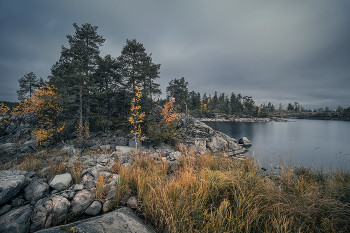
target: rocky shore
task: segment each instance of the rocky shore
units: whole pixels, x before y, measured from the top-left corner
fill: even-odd
[[[233,118],[199,118],[198,120],[202,122],[287,122],[289,121],[281,118],[272,117],[270,118],[252,118],[254,117],[246,118],[237,118],[231,117]]]
[[[190,117],[183,117],[179,123],[179,129],[181,136],[175,147],[162,143],[156,145],[152,144],[136,149],[134,141],[130,135],[122,136],[122,132],[106,133],[97,134],[86,142],[86,148],[79,148],[74,140],[69,143],[57,145],[51,150],[38,148],[33,140],[22,143],[9,142],[0,145],[0,152],[3,170],[0,170],[0,232],[44,232],[153,232],[151,228],[136,215],[132,210],[137,208],[137,198],[130,193],[124,197],[120,203],[115,202],[115,195],[118,188],[118,170],[116,166],[128,167],[132,165],[134,156],[147,156],[153,159],[166,161],[171,172],[175,171],[179,163],[178,159],[182,154],[181,150],[192,151],[197,155],[210,151],[239,159],[244,158],[240,155],[246,151],[245,146],[250,144],[249,140],[243,139],[240,145],[235,139],[214,130],[202,122]],[[74,222],[67,225],[60,225],[68,222]],[[19,161],[23,161],[20,165],[16,164]],[[103,190],[102,194],[98,190]],[[101,187],[101,178],[103,182]]]

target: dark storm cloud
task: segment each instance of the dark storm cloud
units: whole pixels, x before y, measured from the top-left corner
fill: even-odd
[[[303,1],[299,0],[282,1],[278,0],[252,1],[246,0],[238,1],[228,0],[214,1],[192,0],[169,1],[153,0],[106,1],[78,0],[49,1],[39,0],[29,1],[5,0],[0,3],[0,27],[1,31],[0,48],[0,70],[1,92],[0,99],[15,100],[18,87],[17,79],[32,70],[39,76],[45,77],[50,74],[50,67],[59,59],[60,46],[68,44],[65,35],[74,33],[72,23],[89,23],[99,26],[99,32],[107,40],[101,49],[102,55],[110,54],[117,58],[127,38],[134,38],[143,43],[148,53],[152,53],[154,62],[162,64],[160,82],[164,91],[170,79],[184,77],[190,84],[190,89],[204,93],[213,94],[214,90],[229,94],[233,92],[253,96],[258,104],[268,101],[278,104],[297,101],[306,106],[315,107],[327,105],[333,107],[340,105],[349,106],[350,92],[350,32],[348,28],[350,24],[350,6],[347,0],[332,1],[322,0]]]

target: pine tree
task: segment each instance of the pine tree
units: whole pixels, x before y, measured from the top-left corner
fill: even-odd
[[[91,78],[97,67],[97,61],[100,53],[99,48],[105,40],[103,37],[97,34],[97,26],[93,26],[89,24],[83,24],[80,28],[77,24],[73,24],[75,31],[75,35],[67,35],[69,44],[69,48],[62,46],[61,56],[59,61],[52,67],[52,76],[49,81],[57,86],[62,94],[66,96],[68,100],[74,102],[75,98],[79,100],[78,106],[79,106],[78,110],[79,128],[83,128],[83,110],[85,110],[85,121],[87,122],[87,126],[89,127],[90,105],[89,101],[90,95],[89,87],[91,83]]]
[[[180,107],[181,112],[182,111],[185,111],[186,107],[188,104],[189,93],[188,90],[187,85],[188,87],[188,82],[185,81],[184,77],[180,78],[182,79],[175,79],[170,81],[168,86],[166,89],[168,101],[169,100],[172,98],[176,99],[175,100],[175,105]]]
[[[161,94],[160,85],[154,82],[159,76],[160,64],[154,64],[152,61],[151,55],[147,54],[143,44],[134,40],[127,40],[125,46],[124,46],[120,57],[119,55],[118,60],[121,70],[121,75],[126,80],[126,84],[129,88],[129,93],[133,92],[136,86],[141,85],[143,86],[143,99],[142,103],[145,111],[148,112],[152,106],[148,106],[148,104],[152,103],[152,96],[157,94]]]
[[[20,88],[17,92],[18,98],[18,100],[22,100],[27,97],[31,98],[35,90],[43,86],[45,82],[44,81],[42,78],[37,78],[35,74],[32,72],[29,73],[25,74],[23,77],[18,80],[19,82]]]
[[[112,115],[116,108],[116,106],[126,106],[122,98],[117,98],[121,95],[125,88],[119,70],[119,65],[116,59],[107,54],[105,57],[98,60],[98,68],[93,76],[94,80],[94,90],[91,92],[94,93],[94,98],[98,102],[92,107],[96,108],[94,110],[97,114],[98,124],[108,131],[112,124],[112,120],[111,122]],[[124,111],[127,109],[121,109]]]

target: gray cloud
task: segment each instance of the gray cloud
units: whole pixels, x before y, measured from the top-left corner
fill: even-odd
[[[155,0],[104,1],[80,0],[70,1],[66,0],[54,1],[35,0],[31,1],[3,0],[0,4],[0,27],[2,34],[0,41],[0,72],[1,90],[0,99],[16,100],[17,79],[32,70],[39,76],[45,77],[50,74],[50,68],[59,58],[61,44],[68,44],[65,35],[75,33],[71,23],[89,23],[99,26],[99,31],[106,39],[105,45],[101,48],[102,55],[109,54],[118,57],[127,38],[135,38],[144,44],[147,51],[152,54],[154,62],[162,64],[160,82],[164,91],[170,79],[184,77],[189,82],[191,90],[213,94],[215,90],[229,94],[233,92],[253,96],[258,104],[269,101],[277,104],[297,101],[308,107],[330,106],[334,108],[338,105],[349,106],[350,92],[350,32],[347,28],[350,24],[350,3],[345,0],[334,1],[320,0],[300,1],[302,0],[288,1],[271,0],[261,1],[238,1],[228,0],[214,1],[192,0],[167,1]]]

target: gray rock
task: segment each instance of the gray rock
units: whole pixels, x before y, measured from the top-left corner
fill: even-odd
[[[172,158],[178,159],[182,154],[181,152],[177,151],[171,153],[170,152],[169,157]]]
[[[73,190],[75,191],[79,191],[83,189],[84,189],[84,185],[82,184],[76,184],[75,186],[74,184]]]
[[[78,192],[74,197],[71,203],[73,215],[77,215],[85,211],[90,205],[93,201],[93,195],[89,191],[84,189],[84,190]]]
[[[111,149],[111,147],[108,143],[108,145],[101,145],[100,148],[102,151],[107,151]]]
[[[72,156],[76,155],[80,155],[81,153],[81,149],[75,148],[73,147],[75,146],[70,145],[69,146],[65,146],[59,151],[62,153],[64,153]]]
[[[132,138],[129,140],[129,147],[136,148],[140,148],[142,146],[142,142],[138,139]]]
[[[154,233],[154,231],[143,222],[131,209],[127,208],[122,208],[112,212],[96,217],[76,222],[62,226],[56,227],[49,229],[38,231],[38,233],[65,233],[71,229],[72,229],[76,232],[93,233],[113,233],[117,232],[120,233]]]
[[[71,185],[72,181],[72,177],[70,173],[64,173],[66,174],[57,175],[53,178],[49,184],[53,189],[61,191],[62,190],[66,189]]]
[[[216,152],[224,151],[228,149],[228,145],[227,141],[218,135],[217,135],[213,137],[212,137],[211,141],[208,143],[208,147],[209,147],[211,151]]]
[[[25,202],[25,200],[21,198],[14,198],[13,200],[12,198],[11,204],[13,207],[17,207],[23,205]]]
[[[29,231],[30,221],[30,216],[32,209],[29,204],[21,207],[15,208],[0,217],[0,232],[22,233],[25,233]]]
[[[24,195],[26,200],[33,202],[33,201],[35,202],[40,199],[46,196],[49,192],[49,185],[46,183],[42,181],[37,180],[33,180],[25,189],[25,193]]]
[[[68,210],[70,206],[70,202],[64,197],[60,196],[54,196],[54,197],[50,199],[52,200],[53,216],[54,224],[58,224],[65,220],[67,217]]]
[[[249,141],[247,137],[243,137],[239,139],[239,144],[242,144],[244,146],[251,146],[252,145],[250,141]]]
[[[94,187],[95,187],[95,181],[94,181],[95,179],[93,175],[89,173],[89,171],[85,172],[83,172],[84,175],[82,177],[82,181],[84,185],[85,188],[90,189]]]
[[[114,200],[109,200],[105,201],[102,208],[102,212],[105,213],[110,211],[114,208],[116,203],[115,202]]]
[[[18,170],[0,170],[0,205],[5,203],[14,197],[25,185],[26,178],[25,176],[27,172],[22,171]]]
[[[23,153],[30,153],[35,151],[36,149],[36,142],[35,140],[32,140],[25,142],[22,146],[20,150]]]
[[[86,210],[85,212],[86,214],[94,216],[98,214],[98,212],[99,214],[102,208],[102,205],[100,201],[94,201]]]
[[[30,232],[34,232],[39,230],[41,229],[45,226],[46,220],[48,214],[48,210],[43,206],[40,205],[40,206],[35,207],[31,215],[31,219]]]
[[[136,149],[132,147],[126,146],[116,146],[115,151],[117,154],[121,154],[126,155],[135,151]]]
[[[110,156],[106,154],[102,155],[97,159],[97,161],[98,163],[107,164],[108,160],[109,162]]]
[[[0,216],[6,213],[11,210],[12,206],[11,208],[11,205],[5,205],[1,208],[0,209]]]
[[[206,139],[202,138],[196,138],[194,142],[194,148],[196,152],[201,153],[206,151],[208,149],[206,148],[207,144]]]
[[[131,196],[127,201],[127,206],[132,209],[136,209],[138,205],[138,203],[137,198],[135,196]]]
[[[118,146],[127,146],[128,144],[128,142],[126,138],[122,137],[117,137],[114,141],[114,143]]]

